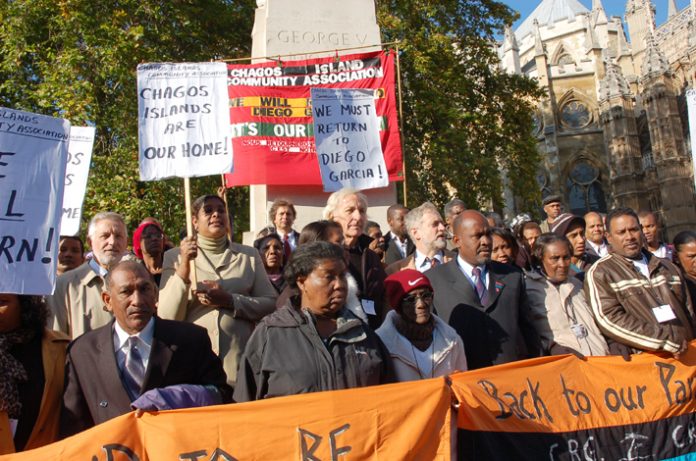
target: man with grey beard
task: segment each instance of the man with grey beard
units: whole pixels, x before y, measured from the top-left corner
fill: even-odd
[[[70,335],[73,339],[87,332],[109,323],[113,316],[105,310],[101,295],[104,279],[109,270],[121,261],[127,250],[127,231],[124,219],[121,215],[111,212],[100,212],[93,217],[88,226],[88,240],[94,256],[75,269],[67,272],[58,277],[54,294],[47,298],[50,314],[48,327]]]
[[[423,272],[431,268],[449,261],[453,256],[446,251],[447,241],[447,231],[443,220],[436,207],[431,202],[427,202],[405,214],[404,225],[410,238],[415,243],[415,251],[412,255],[395,262],[387,267],[386,271],[388,275],[406,268],[414,269]]]

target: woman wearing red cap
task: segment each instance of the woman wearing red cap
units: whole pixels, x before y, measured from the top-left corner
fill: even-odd
[[[432,313],[433,289],[427,277],[418,271],[409,268],[390,275],[385,281],[386,295],[389,304],[394,310],[388,312],[383,324],[376,332],[389,351],[397,381],[409,381],[443,376],[456,371],[464,371],[468,368],[462,340],[454,329]]]
[[[161,277],[163,265],[164,245],[164,235],[161,227],[158,222],[148,221],[143,221],[133,234],[133,251],[139,260],[141,260],[158,285],[159,285]]]

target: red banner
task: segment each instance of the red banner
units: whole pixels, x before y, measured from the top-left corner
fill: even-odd
[[[388,51],[299,61],[268,62],[249,65],[228,64],[228,75],[234,159],[234,172],[225,176],[227,187],[254,184],[285,185],[322,185],[314,143],[310,93],[310,87],[374,89],[377,115],[380,119],[380,138],[390,181],[402,180],[402,156],[398,125],[394,79],[394,51]]]

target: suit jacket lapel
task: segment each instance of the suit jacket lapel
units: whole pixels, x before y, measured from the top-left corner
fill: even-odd
[[[158,334],[159,326],[157,317],[155,319],[155,326],[150,355],[143,385],[143,391],[160,387],[162,387],[167,370],[173,354],[173,349],[177,346],[170,346],[167,342],[162,340],[161,334]]]
[[[487,269],[489,277],[488,292],[488,302],[484,307],[487,309],[493,305],[505,287],[505,283],[502,281],[502,277],[498,274],[494,273],[491,268],[490,264],[487,265]]]
[[[446,264],[449,270],[449,276],[453,291],[459,299],[460,297],[465,304],[481,307],[481,305],[478,296],[467,277],[462,273],[456,260],[456,259]]]
[[[109,328],[103,328],[100,332],[100,337],[96,344],[96,349],[97,365],[100,369],[99,375],[106,378],[101,381],[100,385],[105,387],[104,395],[109,396],[118,406],[118,408],[129,407],[131,401],[123,383],[122,375],[117,363],[116,357],[113,344],[113,320]],[[115,380],[111,377],[119,377]]]

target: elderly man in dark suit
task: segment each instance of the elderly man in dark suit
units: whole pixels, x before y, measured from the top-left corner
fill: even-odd
[[[148,410],[172,409],[223,403],[231,401],[231,389],[226,383],[226,376],[219,358],[213,353],[206,329],[191,324],[160,319],[155,316],[157,297],[157,289],[153,279],[142,264],[132,261],[118,263],[107,275],[102,298],[109,311],[113,313],[115,320],[76,339],[69,347],[66,362],[66,381],[61,414],[60,431],[63,437],[71,435],[135,409]]]
[[[530,313],[528,308],[523,274],[519,269],[491,261],[492,236],[487,220],[481,213],[467,209],[456,218],[453,225],[453,240],[458,250],[458,257],[445,264],[439,265],[426,272],[434,289],[434,305],[439,316],[450,324],[463,340],[470,370],[537,356],[543,353],[539,337],[530,321]]]

